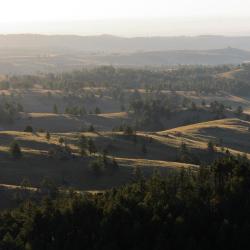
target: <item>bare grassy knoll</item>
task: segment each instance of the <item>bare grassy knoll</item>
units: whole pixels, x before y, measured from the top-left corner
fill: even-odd
[[[249,140],[250,132],[250,122],[245,121],[238,119],[220,119],[222,120],[217,120],[195,124],[185,126],[157,133],[161,135],[166,135],[170,137],[179,137],[191,147],[201,148],[206,149],[208,141],[212,141],[217,147],[220,152],[222,148],[226,148],[230,150],[235,153],[240,153],[244,152],[249,154],[250,150],[250,144]]]

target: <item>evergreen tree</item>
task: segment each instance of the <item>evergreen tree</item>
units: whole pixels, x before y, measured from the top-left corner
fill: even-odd
[[[47,131],[46,134],[46,139],[49,141],[51,137],[50,133]]]
[[[13,159],[19,159],[23,156],[22,155],[21,149],[19,145],[16,141],[13,141],[10,146],[10,153]]]
[[[78,146],[80,151],[80,155],[83,156],[86,154],[86,149],[88,145],[86,137],[83,135],[81,135],[78,141]]]
[[[93,140],[90,138],[88,141],[88,149],[90,154],[95,154],[97,151],[97,149]]]
[[[214,153],[215,151],[215,147],[213,141],[209,140],[207,144],[207,148],[210,153]]]
[[[53,113],[58,114],[58,108],[56,104],[54,104],[53,109]]]
[[[90,170],[94,173],[95,176],[100,176],[102,174],[103,168],[104,167],[103,164],[102,160],[98,158],[99,159],[96,159],[90,162],[89,166]]]
[[[91,124],[89,127],[88,132],[93,132],[91,133],[95,132],[95,129],[93,125]]]

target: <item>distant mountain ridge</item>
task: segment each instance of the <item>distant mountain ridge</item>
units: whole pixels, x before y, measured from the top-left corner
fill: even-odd
[[[27,35],[0,35],[0,74],[32,74],[40,72],[56,72],[69,71],[89,66],[94,67],[102,65],[109,65],[129,67],[140,67],[149,66],[156,67],[160,66],[185,65],[209,65],[232,64],[240,64],[250,60],[250,37],[223,37],[213,36],[191,37],[154,37],[148,38],[144,37],[134,38],[123,38],[106,35],[89,37],[56,35],[57,36],[35,35]]]
[[[173,37],[141,37],[127,38],[108,35],[92,36],[59,35],[48,35],[26,34],[18,34],[14,35],[0,35],[0,50],[9,49],[47,50],[58,51],[71,51],[98,52],[102,51],[111,52],[116,52],[155,51],[178,50],[203,50],[222,49],[227,47],[231,47],[244,50],[250,50],[250,37],[205,36],[196,36],[192,37],[187,36]]]
[[[136,52],[135,53],[119,54],[114,54],[94,57],[97,62],[102,62],[108,64],[118,65],[137,66],[141,66],[145,65],[152,66],[177,65],[197,65],[195,64],[204,65],[208,65],[231,64],[240,64],[247,61],[250,61],[250,52],[233,48],[225,48],[227,49],[207,50],[186,50],[164,51]]]

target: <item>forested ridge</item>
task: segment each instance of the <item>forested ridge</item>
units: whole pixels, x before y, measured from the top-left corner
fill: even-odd
[[[226,91],[232,93],[244,95],[245,91],[249,91],[249,83],[245,76],[249,71],[248,64],[240,66],[244,71],[243,77],[239,77],[234,79],[222,78],[216,76],[219,74],[239,67],[226,65],[212,67],[210,66],[182,66],[171,69],[143,69],[121,68],[116,68],[112,66],[104,66],[91,69],[87,69],[77,70],[70,72],[44,74],[37,76],[28,75],[20,76],[9,76],[9,78],[1,83],[0,88],[5,89],[10,87],[15,88],[32,88],[34,85],[39,84],[46,88],[54,90],[59,89],[75,91],[87,86],[95,87],[130,88],[144,88],[150,90],[190,91],[204,92],[209,93],[215,93],[218,91]]]
[[[201,166],[196,172],[190,169],[172,172],[163,177],[156,171],[153,177],[145,179],[139,169],[135,172],[133,181],[129,184],[122,187],[98,194],[81,194],[71,191],[65,193],[57,192],[49,192],[41,202],[26,201],[23,206],[14,210],[0,213],[0,248],[5,250],[12,249],[54,250],[59,249],[125,249],[191,249],[247,249],[249,245],[250,218],[249,214],[250,204],[250,162],[243,156],[234,157],[230,155],[217,161],[210,166]]]

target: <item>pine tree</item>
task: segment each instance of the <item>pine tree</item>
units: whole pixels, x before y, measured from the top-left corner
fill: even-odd
[[[21,149],[19,145],[16,141],[13,141],[10,146],[10,153],[13,159],[19,159],[23,156],[22,155]]]
[[[93,154],[97,152],[97,149],[95,145],[93,140],[91,139],[89,139],[88,142],[88,149],[90,154]]]
[[[214,153],[215,152],[215,148],[214,143],[210,140],[207,145],[207,148],[210,153]]]
[[[88,132],[95,132],[95,129],[93,125],[91,124],[89,127]]]
[[[80,155],[83,156],[86,154],[86,151],[85,151],[87,147],[87,140],[85,136],[83,135],[81,135],[78,142],[78,146],[80,151]]]
[[[94,160],[89,163],[89,167],[92,172],[93,172],[95,176],[100,176],[103,170],[103,163],[100,159],[96,159]]]
[[[58,112],[58,108],[56,104],[55,103],[53,107],[53,111],[56,115]]]
[[[47,132],[46,135],[46,139],[49,141],[51,137],[49,132]]]

